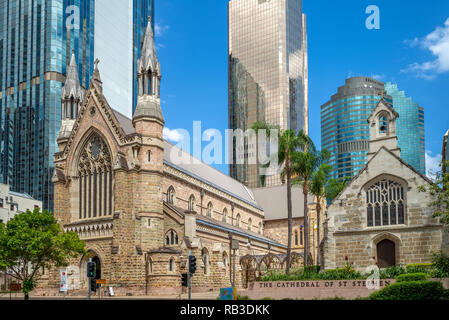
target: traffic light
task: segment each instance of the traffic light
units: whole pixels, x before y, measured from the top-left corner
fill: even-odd
[[[87,263],[87,277],[90,278],[95,278],[96,274],[96,263],[91,261]]]
[[[90,288],[91,292],[96,292],[97,287],[96,280],[92,278],[89,279],[90,283]]]
[[[194,256],[189,256],[189,272],[190,274],[194,274],[196,271],[196,257]]]
[[[182,276],[182,287],[188,287],[188,277],[187,273],[183,273]]]

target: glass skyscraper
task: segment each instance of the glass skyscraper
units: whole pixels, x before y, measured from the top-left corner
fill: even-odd
[[[322,148],[331,152],[331,159],[330,163],[334,169],[330,178],[352,178],[366,165],[370,135],[367,120],[371,113],[382,98],[394,108],[399,115],[396,123],[397,129],[398,145],[401,149],[401,158],[420,172],[425,174],[424,110],[424,109],[407,97],[403,91],[399,91],[397,85],[389,83],[384,83],[368,77],[354,77],[346,80],[346,84],[338,89],[338,93],[330,98],[332,99],[321,107],[321,126]]]
[[[94,20],[93,13],[95,0],[0,0],[0,117],[1,125],[0,148],[1,157],[0,182],[9,183],[12,190],[29,194],[43,202],[43,208],[52,209],[53,199],[53,186],[51,181],[53,172],[53,156],[57,149],[56,138],[59,133],[61,118],[60,96],[72,50],[74,50],[79,62],[79,74],[82,85],[87,86],[93,69],[94,52]]]
[[[101,75],[103,82],[103,91],[108,100],[113,108],[131,118],[136,106],[137,96],[137,61],[140,56],[142,43],[148,21],[149,15],[151,17],[153,29],[154,29],[154,0],[95,0],[95,57],[99,58]]]
[[[330,178],[342,178],[355,176],[366,164],[369,147],[370,132],[367,120],[374,109],[382,98],[385,89],[383,83],[374,79],[363,77],[355,77],[347,79],[345,85],[337,89],[338,93],[332,96],[330,101],[321,106],[321,127],[322,149],[327,149],[331,154],[330,164],[334,169]],[[388,96],[384,96],[387,102],[392,103],[392,98]]]
[[[406,96],[405,92],[399,90],[397,84],[389,83],[385,83],[385,89],[389,95],[393,98],[393,107],[399,114],[396,124],[397,128],[398,145],[401,149],[401,158],[406,162],[422,173],[426,175],[425,156],[425,146],[424,123],[424,110],[418,103],[413,101],[412,98]]]
[[[229,129],[241,129],[245,131],[250,128],[255,121],[264,121],[273,125],[277,125],[283,130],[290,129],[298,132],[302,129],[308,132],[308,86],[306,18],[302,11],[302,0],[230,0],[228,7],[229,59]],[[248,163],[248,154],[252,152],[247,142],[241,148],[245,158],[244,164],[237,164],[237,143],[235,139],[230,139],[230,148],[232,155],[229,175],[251,187],[271,186],[281,183],[279,175],[266,176],[264,184],[260,176],[260,165]]]
[[[58,152],[56,140],[61,126],[61,90],[65,81],[66,69],[70,62],[72,49],[76,57],[81,85],[87,89],[93,71],[95,54],[96,0],[0,0],[0,161],[0,182],[9,183],[12,191],[29,194],[42,201],[45,209],[53,210],[53,191],[52,178],[54,166],[53,161],[54,153]],[[138,45],[145,29],[142,21],[148,21],[148,15],[153,13],[153,0],[128,0],[133,12],[130,16],[131,34],[137,34],[128,50],[133,52]],[[137,61],[137,53],[132,53],[130,66]],[[108,23],[110,27],[121,22],[114,20],[110,17]],[[116,54],[111,43],[108,55]],[[110,82],[105,79],[105,87]],[[132,91],[127,93],[132,96]],[[107,5],[112,6],[111,1]]]

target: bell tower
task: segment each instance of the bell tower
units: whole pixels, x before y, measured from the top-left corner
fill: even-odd
[[[399,115],[384,99],[381,99],[377,106],[373,111],[368,119],[370,130],[368,161],[383,147],[394,153],[400,158],[400,149],[398,146],[398,140],[396,130],[396,121]]]

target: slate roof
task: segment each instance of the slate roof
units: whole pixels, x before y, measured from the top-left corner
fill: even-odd
[[[264,209],[266,221],[274,220],[287,219],[287,185],[284,184],[279,186],[255,189],[252,190],[258,204]],[[292,218],[300,218],[304,217],[304,195],[300,186],[292,186]],[[314,203],[314,197],[309,195],[308,204]]]

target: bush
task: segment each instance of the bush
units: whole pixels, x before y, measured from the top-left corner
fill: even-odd
[[[425,273],[412,273],[408,274],[402,274],[396,277],[397,282],[401,282],[420,281],[424,281],[428,280],[428,275]]]
[[[433,254],[432,259],[433,263],[434,271],[432,274],[433,277],[440,278],[444,278],[448,277],[449,279],[449,257],[445,256],[442,252],[438,252]]]
[[[426,281],[413,281],[411,282],[398,282],[390,285],[381,290],[374,293],[369,296],[370,300],[439,300],[445,297],[445,291],[442,284],[440,282]]]
[[[290,275],[286,275],[283,271],[271,271],[262,277],[261,276],[261,281],[299,281],[322,280],[350,280],[365,279],[365,277],[360,273],[351,268],[343,268],[327,270],[323,272],[318,272],[318,268],[314,267],[306,267],[306,268],[293,271]]]
[[[406,274],[408,272],[407,271],[404,267],[400,266],[394,266],[390,267],[383,269],[380,270],[380,278],[383,279],[394,279],[398,276],[402,274]]]
[[[319,279],[322,280],[351,280],[364,279],[363,275],[359,272],[358,272],[351,268],[341,268],[337,269],[333,269],[327,270],[319,274]]]
[[[235,300],[252,300],[247,296],[243,296],[237,295],[237,299]]]
[[[415,264],[410,264],[406,266],[407,273],[428,273],[432,271],[433,265],[432,263],[419,263]]]

